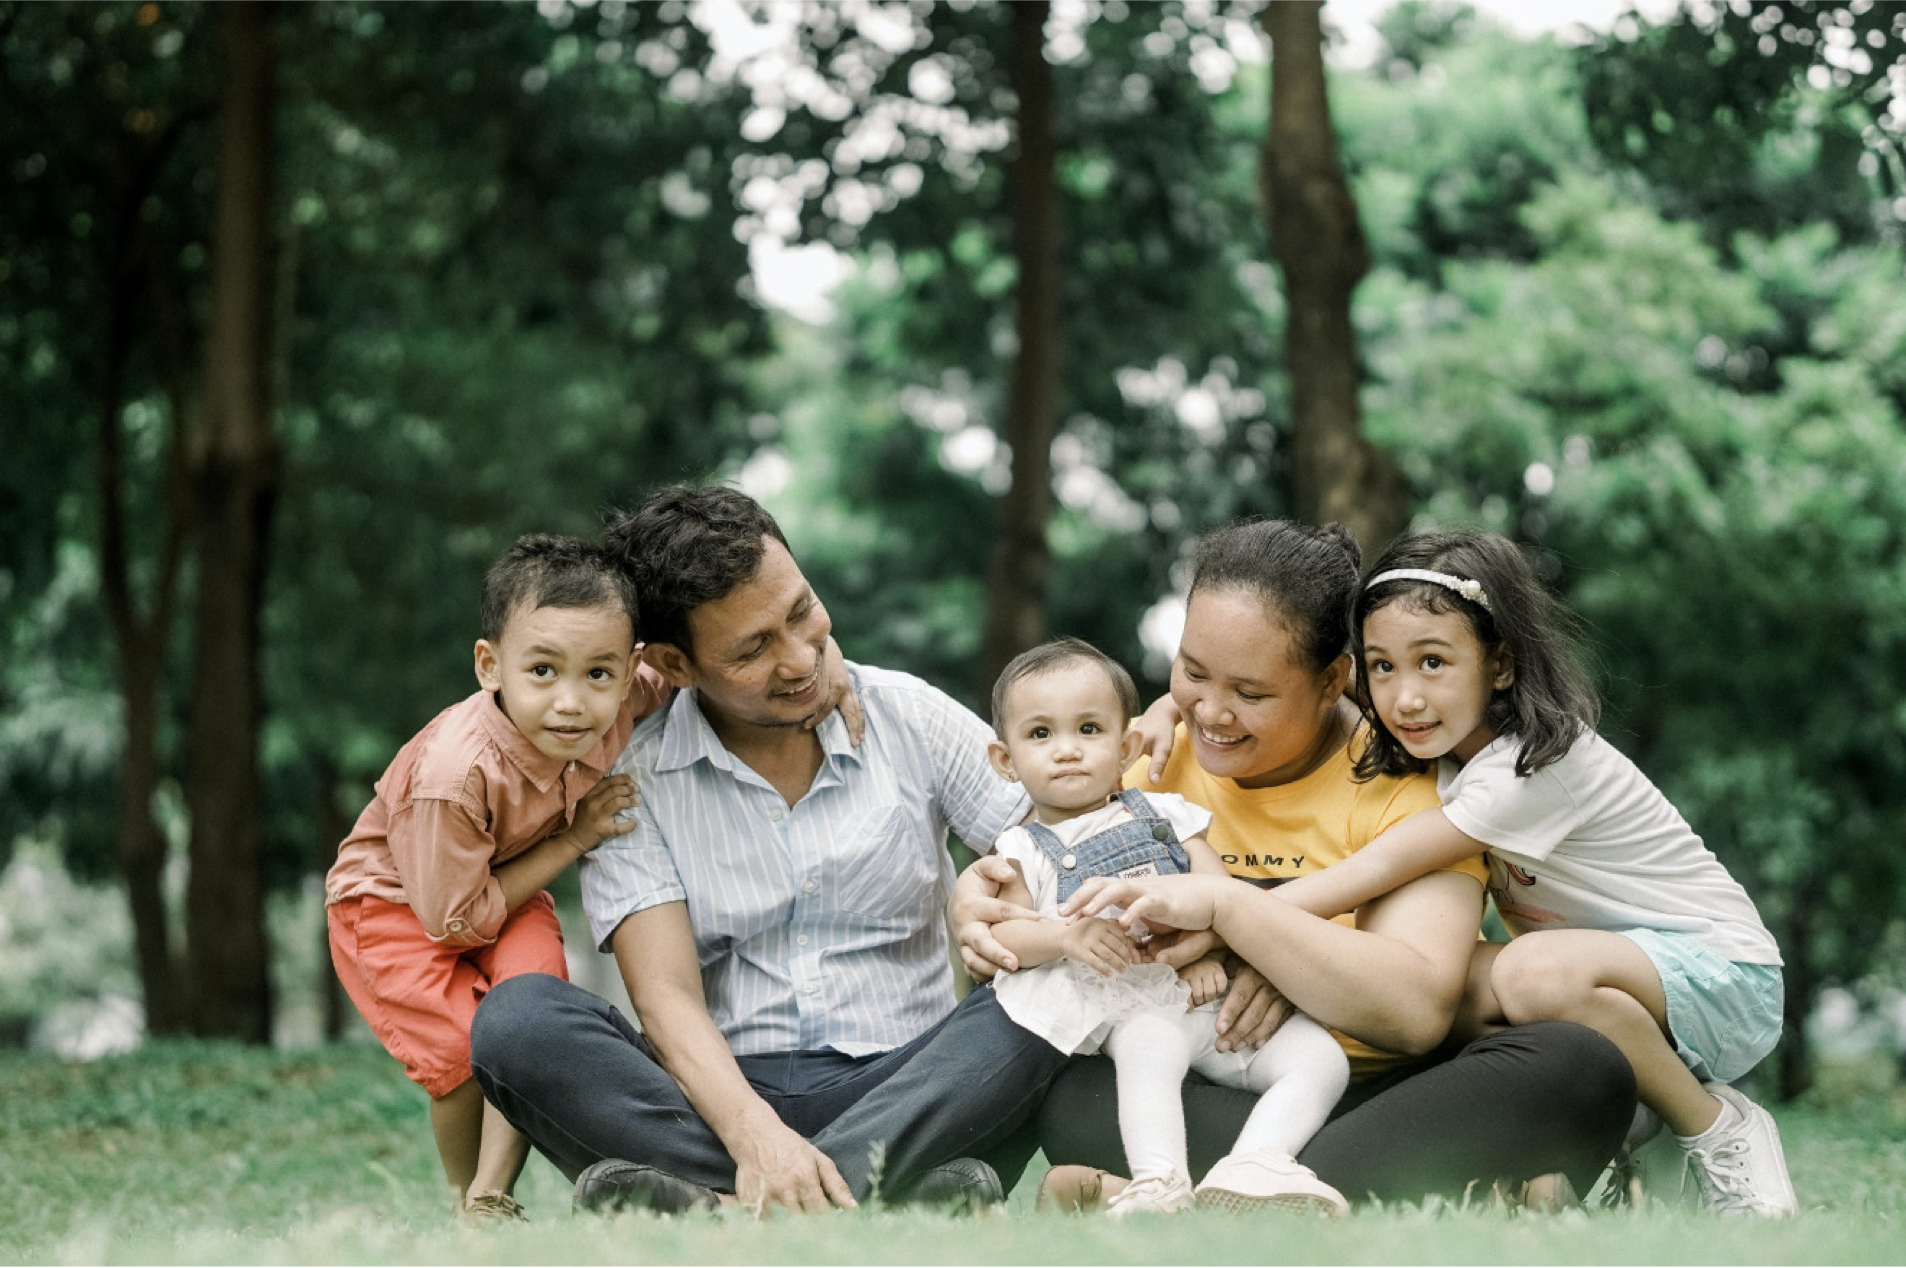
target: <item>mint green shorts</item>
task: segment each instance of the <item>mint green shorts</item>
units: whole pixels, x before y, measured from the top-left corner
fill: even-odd
[[[1743,1076],[1771,1051],[1782,1033],[1784,989],[1781,967],[1730,961],[1689,935],[1650,929],[1618,930],[1640,947],[1654,965],[1663,984],[1672,1039],[1683,1062],[1700,1080],[1730,1083]]]

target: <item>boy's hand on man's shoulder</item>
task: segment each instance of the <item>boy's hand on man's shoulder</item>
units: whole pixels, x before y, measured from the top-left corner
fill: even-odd
[[[620,820],[621,815],[635,808],[639,800],[637,787],[633,777],[626,774],[607,775],[585,794],[579,801],[568,833],[579,854],[585,854],[610,837],[620,835],[629,830],[631,823]]]

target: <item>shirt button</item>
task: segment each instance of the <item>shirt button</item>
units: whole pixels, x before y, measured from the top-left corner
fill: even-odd
[[[805,993],[812,995],[818,993],[818,983],[810,982],[804,986]]]
[[[770,819],[775,822],[780,822],[786,817],[786,813],[784,809],[778,806],[770,811]]]
[[[812,894],[818,890],[818,883],[810,879],[803,887],[804,892]]]
[[[465,927],[464,923],[460,920],[451,920],[447,926],[448,930],[454,932],[461,932]]]
[[[808,945],[809,941],[809,937],[806,935],[799,935],[797,938],[797,945],[802,946]]]

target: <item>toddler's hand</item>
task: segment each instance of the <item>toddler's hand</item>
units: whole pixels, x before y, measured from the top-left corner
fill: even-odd
[[[1139,959],[1138,947],[1117,923],[1097,917],[1075,920],[1067,929],[1062,940],[1062,952],[1065,957],[1104,974],[1119,973]]]
[[[1190,1006],[1194,1008],[1222,997],[1227,984],[1226,975],[1220,963],[1213,959],[1201,959],[1179,970],[1179,976],[1191,990]]]
[[[638,803],[638,792],[632,775],[607,775],[579,800],[568,834],[581,853],[588,853],[604,840],[628,832],[630,824],[617,819],[623,812],[633,810]]]

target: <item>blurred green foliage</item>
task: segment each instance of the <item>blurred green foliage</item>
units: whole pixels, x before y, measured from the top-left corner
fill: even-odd
[[[345,1],[283,10],[281,430],[287,467],[266,610],[268,847],[281,884],[320,869],[390,753],[432,714],[466,691],[479,571],[519,531],[591,532],[601,512],[668,478],[742,477],[783,519],[852,656],[919,672],[973,700],[986,556],[1004,455],[992,446],[1012,350],[1005,15],[990,3],[863,10],[806,4],[779,63],[734,63],[682,3],[466,7]],[[1610,700],[1609,733],[1657,779],[1761,903],[1788,951],[1799,996],[1867,972],[1900,908],[1906,774],[1906,284],[1895,115],[1876,91],[1906,48],[1891,6],[1747,4],[1622,23],[1580,49],[1519,37],[1457,5],[1402,4],[1384,14],[1377,61],[1332,72],[1332,105],[1374,260],[1356,299],[1368,430],[1404,463],[1425,524],[1481,523],[1528,542],[1552,583],[1589,621]],[[1280,298],[1256,202],[1267,71],[1230,55],[1251,6],[1104,2],[1049,31],[1058,101],[1066,286],[1065,413],[1055,451],[1053,630],[1092,638],[1161,687],[1165,663],[1139,639],[1140,616],[1177,587],[1188,543],[1226,518],[1288,507]],[[211,50],[196,4],[0,5],[0,419],[0,858],[25,834],[57,842],[74,868],[108,871],[117,732],[112,663],[97,595],[96,368],[115,189],[156,163],[142,216],[188,338],[204,308]],[[157,326],[145,327],[122,416],[141,585],[149,584],[164,457],[178,436]],[[748,251],[762,236],[830,243],[853,264],[829,322],[812,326],[755,305]],[[167,770],[180,763],[176,723],[161,734]]]

